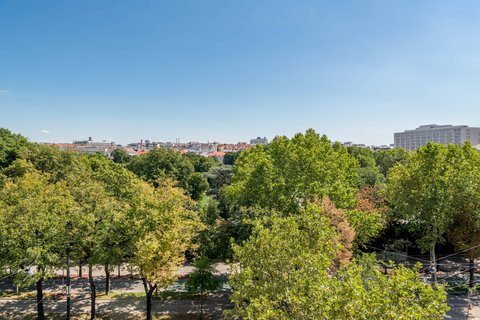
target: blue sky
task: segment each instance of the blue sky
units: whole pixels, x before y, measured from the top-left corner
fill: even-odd
[[[432,123],[480,125],[480,1],[382,1],[377,1],[221,0],[162,1],[158,0],[55,0],[0,0],[0,126],[22,134],[35,141],[66,142],[91,136],[96,140],[111,139],[119,143],[148,139],[168,141],[187,140],[238,142],[258,136],[292,135],[311,127],[335,140],[371,144],[388,144],[393,142],[393,132]]]

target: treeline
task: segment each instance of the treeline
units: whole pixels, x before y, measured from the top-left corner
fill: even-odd
[[[156,288],[165,286],[175,281],[175,273],[189,252],[211,258],[231,259],[236,272],[231,276],[233,309],[228,312],[228,316],[249,319],[303,319],[307,318],[364,319],[407,319],[441,318],[447,310],[446,294],[442,286],[431,286],[421,282],[418,268],[394,267],[388,276],[380,272],[379,263],[368,251],[368,244],[385,236],[385,230],[401,229],[409,233],[421,250],[430,252],[435,266],[435,245],[448,240],[461,251],[476,246],[480,233],[478,227],[480,203],[480,155],[471,145],[445,146],[430,144],[414,153],[399,149],[372,151],[363,148],[345,147],[310,129],[291,138],[277,136],[268,146],[260,146],[226,157],[223,164],[211,158],[159,149],[132,158],[120,150],[113,153],[113,161],[101,155],[81,155],[31,143],[22,137],[0,128],[0,270],[12,272],[16,283],[26,285],[36,283],[39,317],[42,313],[42,283],[53,275],[53,270],[64,268],[68,257],[91,266],[104,265],[106,270],[122,262],[128,263],[144,282],[147,299],[147,318],[151,310],[151,295]],[[89,273],[92,302],[92,318],[95,312],[95,282]],[[478,250],[467,250],[468,257],[475,258]],[[33,274],[24,272],[26,267],[36,268]]]
[[[87,264],[91,295],[91,318],[95,319],[95,306],[96,288],[92,275],[92,266],[97,265],[105,266],[108,293],[110,269],[123,262],[127,263],[134,273],[142,279],[147,297],[147,318],[151,319],[151,296],[157,287],[163,287],[175,281],[178,268],[184,263],[185,251],[195,249],[192,239],[203,229],[202,216],[197,204],[192,198],[196,196],[196,188],[188,188],[196,178],[196,173],[191,163],[180,163],[182,170],[175,172],[164,170],[141,171],[138,176],[121,164],[116,163],[101,155],[82,155],[46,146],[30,143],[21,136],[11,134],[8,130],[2,129],[0,133],[0,271],[11,274],[16,284],[23,286],[36,285],[38,318],[44,320],[43,297],[43,282],[54,276],[54,271],[66,267],[67,258]],[[175,154],[168,152],[171,162],[179,161]],[[185,186],[187,191],[177,187]]]

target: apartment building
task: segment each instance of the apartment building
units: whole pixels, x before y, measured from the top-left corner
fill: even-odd
[[[442,125],[432,124],[430,125],[423,125],[413,130],[407,130],[403,132],[394,133],[394,147],[403,148],[412,151],[423,146],[429,142],[433,142],[443,144],[462,144],[466,141],[470,141],[474,145],[480,144],[480,128],[476,127],[469,127],[466,125]]]

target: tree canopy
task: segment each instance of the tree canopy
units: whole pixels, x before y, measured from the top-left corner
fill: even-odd
[[[263,208],[274,209],[280,212],[297,213],[309,203],[327,196],[340,208],[354,207],[359,180],[358,175],[358,162],[338,143],[333,143],[325,136],[319,136],[314,130],[310,129],[304,134],[298,133],[291,139],[284,137],[276,137],[268,146],[257,146],[243,152],[235,164],[232,185],[226,188],[226,194],[232,206],[237,207],[249,207],[258,206]]]
[[[437,290],[419,280],[418,269],[410,270],[404,267],[397,268],[389,275],[383,275],[379,270],[373,257],[358,258],[340,267],[335,267],[334,261],[338,251],[342,246],[340,235],[332,225],[332,221],[318,208],[310,206],[302,214],[285,217],[275,217],[267,223],[257,222],[250,238],[241,246],[234,246],[235,256],[234,272],[229,281],[234,291],[231,298],[235,308],[225,313],[233,318],[252,319],[424,319],[441,318],[447,312],[446,294],[442,287]]]
[[[149,182],[155,182],[160,179],[170,178],[178,182],[178,186],[184,189],[195,200],[199,200],[208,188],[208,184],[205,178],[200,173],[195,171],[195,165],[189,159],[178,152],[173,150],[155,149],[143,155],[133,158],[127,166],[130,170],[142,178]],[[203,170],[202,166],[208,167],[208,164],[202,163],[196,158],[198,170]]]

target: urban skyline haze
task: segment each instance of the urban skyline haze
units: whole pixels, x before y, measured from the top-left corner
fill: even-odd
[[[312,128],[334,140],[376,145],[393,144],[393,133],[431,123],[480,126],[480,41],[480,2],[457,2],[437,0],[413,1],[297,1],[275,0],[249,1],[112,1],[26,1],[0,0],[0,126],[29,137],[33,141],[68,142],[93,136],[96,140],[111,140],[123,144],[144,139],[169,141],[182,140],[238,142],[261,136],[291,135]]]

